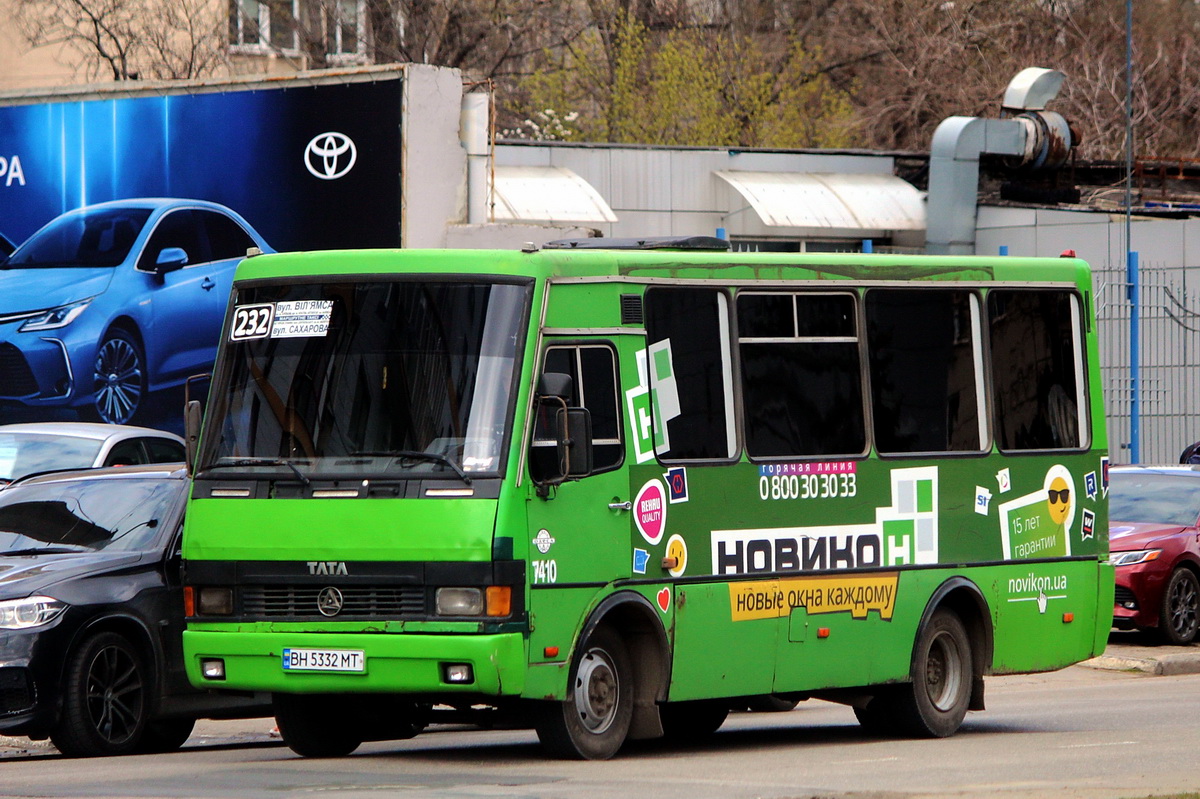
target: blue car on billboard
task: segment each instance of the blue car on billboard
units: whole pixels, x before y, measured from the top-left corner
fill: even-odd
[[[250,248],[271,251],[260,235],[237,213],[219,204],[191,199],[150,198],[113,201],[72,210],[52,220],[0,261],[0,402],[34,408],[71,407],[87,418],[118,424],[130,423],[144,405],[149,392],[180,385],[190,376],[211,370],[236,265]]]

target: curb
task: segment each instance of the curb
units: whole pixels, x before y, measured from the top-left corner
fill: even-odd
[[[1136,671],[1155,676],[1169,676],[1200,673],[1200,653],[1194,654],[1166,654],[1155,657],[1139,657],[1103,655],[1080,663],[1079,665],[1094,669],[1124,671]]]

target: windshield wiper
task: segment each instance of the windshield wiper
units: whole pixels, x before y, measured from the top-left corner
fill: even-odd
[[[50,546],[38,548],[27,548],[0,552],[0,557],[17,556],[23,556],[47,554],[66,554],[79,552],[84,550],[69,547],[59,546]]]
[[[292,460],[281,458],[242,458],[237,460],[221,462],[209,465],[206,470],[222,468],[232,468],[250,466],[287,466],[306,487],[312,482],[297,466]]]
[[[450,468],[466,485],[472,485],[472,480],[457,463],[445,456],[437,453],[411,450],[393,450],[389,451],[358,451],[350,453],[351,456],[388,457],[404,460],[419,460],[437,462]]]

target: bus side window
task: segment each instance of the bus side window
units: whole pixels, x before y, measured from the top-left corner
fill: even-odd
[[[567,402],[568,407],[587,408],[591,415],[593,446],[593,473],[612,470],[622,463],[624,450],[621,434],[621,421],[619,413],[616,357],[611,347],[603,344],[553,345],[546,350],[542,373],[558,373],[570,375],[572,383],[571,396]],[[553,407],[540,403],[536,405],[530,461],[530,474],[537,481],[555,472],[555,433]]]
[[[1086,446],[1090,437],[1083,393],[1086,384],[1083,361],[1080,304],[1075,293],[1064,290],[1046,290],[996,289],[989,292],[987,299],[996,423],[997,446],[1002,450],[1076,449]]]
[[[864,302],[870,371],[875,446],[880,453],[980,452],[987,438],[982,388],[978,383],[982,376],[983,362],[979,332],[980,308],[976,293],[959,289],[884,289],[868,289]]]
[[[742,384],[747,452],[753,457],[832,456],[859,456],[867,449],[855,295],[847,292],[741,292],[737,295],[738,341],[742,367]]]
[[[647,336],[647,370],[653,398],[655,452],[661,460],[668,462],[690,460],[729,461],[738,454],[734,412],[729,301],[726,292],[717,289],[693,287],[656,287],[647,288],[644,297],[644,312]]]

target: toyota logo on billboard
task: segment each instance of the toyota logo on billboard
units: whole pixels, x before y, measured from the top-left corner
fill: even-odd
[[[319,134],[311,139],[306,147],[304,157],[306,167],[311,174],[322,180],[333,180],[345,176],[355,164],[357,155],[356,147],[351,139],[344,134],[332,131]]]

